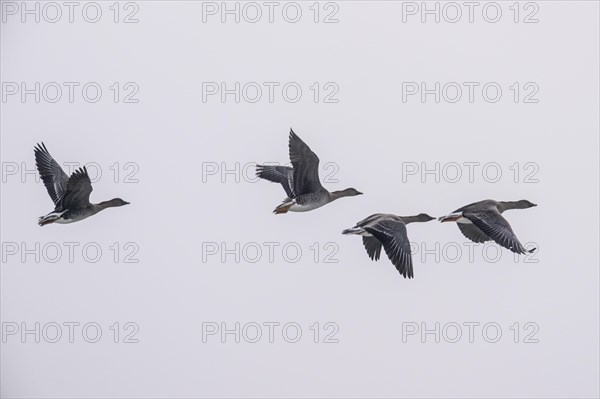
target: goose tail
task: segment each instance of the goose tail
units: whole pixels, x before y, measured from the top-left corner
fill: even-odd
[[[38,218],[38,224],[41,226],[56,222],[60,217],[62,213],[57,213],[53,212],[46,215],[42,216]]]
[[[448,215],[439,217],[438,220],[441,222],[450,222],[455,221],[461,218],[462,216],[462,212],[456,212]]]
[[[288,199],[284,200],[284,202],[278,206],[277,206],[273,212],[275,214],[282,214],[287,213],[295,202],[292,200]]]
[[[342,234],[347,235],[353,235],[351,234],[358,235],[362,235],[365,231],[363,228],[359,227],[355,227],[347,229],[346,229],[342,231]]]

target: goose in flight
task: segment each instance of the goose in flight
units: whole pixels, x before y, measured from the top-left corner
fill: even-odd
[[[256,175],[260,178],[273,182],[281,184],[287,195],[283,202],[274,211],[275,215],[289,212],[287,211],[298,212],[310,211],[343,197],[361,195],[362,193],[353,188],[338,191],[330,192],[322,186],[319,177],[319,158],[291,129],[289,136],[289,155],[292,166],[256,165]]]
[[[417,222],[428,222],[436,218],[423,213],[415,216],[406,216],[404,217],[391,214],[374,214],[357,223],[355,227],[344,230],[342,234],[362,235],[363,244],[369,257],[375,261],[379,260],[382,246],[389,258],[400,274],[406,278],[413,278],[413,270],[410,243],[407,234],[406,224]]]
[[[126,205],[130,203],[118,198],[96,204],[89,203],[89,197],[92,190],[91,182],[86,167],[78,168],[69,178],[50,154],[43,143],[36,145],[34,150],[37,168],[43,182],[55,206],[55,210],[39,218],[37,223],[41,226],[55,222],[63,224],[80,221],[101,211],[106,208]]]
[[[503,247],[519,254],[532,253],[537,248],[525,249],[516,236],[507,220],[501,215],[504,211],[512,209],[523,209],[538,206],[528,200],[512,201],[503,202],[505,201],[484,200],[470,204],[458,209],[451,214],[438,218],[442,222],[447,222],[456,221],[460,230],[465,237],[476,243],[481,243],[492,240]]]

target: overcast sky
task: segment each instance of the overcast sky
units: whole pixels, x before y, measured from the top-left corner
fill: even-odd
[[[512,1],[472,8],[438,3],[439,23],[421,9],[421,2],[310,2],[265,4],[227,3],[234,14],[223,13],[222,3],[143,1],[119,5],[78,3],[77,7],[39,5],[39,23],[17,3],[2,2],[1,47],[2,266],[1,271],[1,395],[10,397],[598,397],[599,393],[599,262],[598,245],[599,51],[598,2],[535,2],[514,7]],[[454,224],[435,221],[407,226],[413,246],[414,280],[403,279],[383,253],[379,262],[370,261],[359,238],[340,233],[372,213],[445,215],[466,204],[486,199],[533,201],[538,207],[504,213],[522,243],[540,248],[534,255],[517,257],[494,244],[470,245]],[[291,126],[321,159],[321,177],[330,191],[353,187],[364,193],[307,213],[271,214],[286,194],[278,185],[254,179],[254,163],[288,163],[288,133]],[[38,227],[36,218],[53,210],[52,202],[34,172],[33,146],[42,140],[62,167],[86,164],[95,181],[92,203],[119,197],[132,202],[75,224]]]

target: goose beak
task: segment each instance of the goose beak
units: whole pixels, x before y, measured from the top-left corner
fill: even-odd
[[[125,204],[128,205],[131,203],[126,201],[125,200]]]
[[[363,195],[363,193],[361,192],[357,192],[357,195]]]

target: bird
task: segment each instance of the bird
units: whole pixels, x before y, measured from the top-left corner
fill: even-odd
[[[319,177],[319,158],[309,147],[291,128],[289,138],[289,156],[292,166],[256,165],[256,175],[262,179],[281,184],[287,196],[280,205],[276,207],[273,213],[278,214],[283,214],[289,211],[296,212],[304,212],[314,210],[340,198],[360,195],[364,194],[353,188],[348,188],[344,190],[330,192],[322,186]]]
[[[342,231],[342,234],[349,235],[361,235],[363,243],[369,257],[375,261],[379,260],[382,246],[391,262],[402,276],[410,279],[414,277],[411,252],[411,248],[407,233],[406,225],[415,222],[427,222],[436,219],[436,218],[424,213],[414,216],[399,216],[392,214],[376,213],[359,222],[353,227]]]
[[[504,211],[512,209],[525,209],[537,206],[538,205],[527,200],[511,201],[497,201],[488,199],[470,204],[458,209],[450,214],[439,218],[439,222],[449,222],[456,221],[460,230],[465,237],[476,243],[481,243],[492,240],[501,246],[510,250],[515,253],[520,254],[533,253],[537,248],[525,249],[516,236],[507,220],[501,215]]]
[[[91,181],[85,166],[76,169],[69,178],[59,165],[49,153],[44,143],[35,145],[34,151],[37,169],[44,184],[55,206],[54,211],[38,218],[38,225],[43,226],[52,223],[66,224],[80,221],[107,208],[122,206],[130,203],[120,198],[116,198],[96,204],[89,203],[89,197],[92,190]]]

